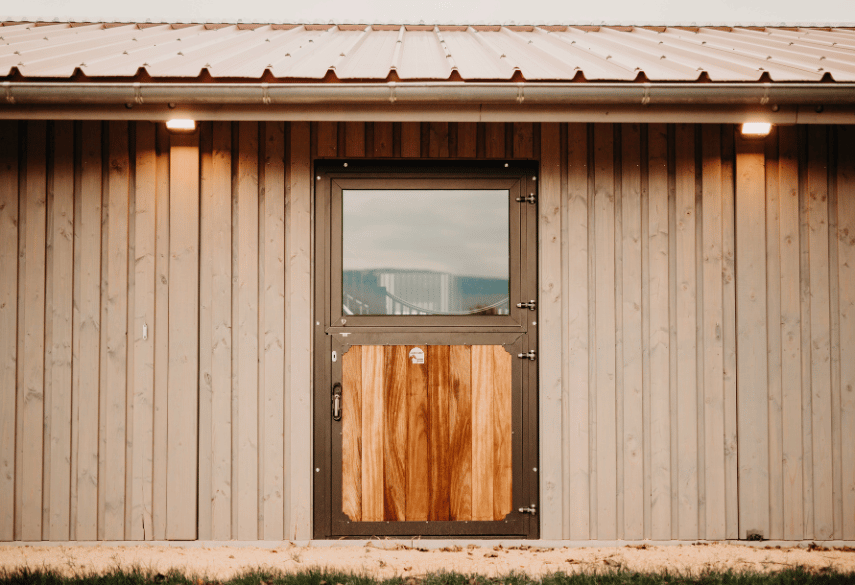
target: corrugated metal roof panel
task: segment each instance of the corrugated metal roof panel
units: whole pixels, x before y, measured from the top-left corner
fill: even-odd
[[[342,80],[428,80],[508,80],[517,75],[529,81],[571,80],[580,73],[589,81],[633,81],[641,76],[653,82],[697,81],[706,76],[716,82],[760,81],[766,73],[772,81],[820,81],[826,74],[836,81],[855,81],[855,30],[810,28],[642,27],[423,26],[221,25],[54,24],[10,23],[0,27],[0,76],[8,76],[16,68],[25,78],[70,78],[78,67],[89,77],[133,77],[141,69],[154,78],[197,78],[205,69],[213,78],[261,78],[267,69],[275,78],[315,81],[332,74]]]

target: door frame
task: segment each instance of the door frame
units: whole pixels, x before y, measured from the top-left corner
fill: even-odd
[[[418,344],[453,332],[461,343],[494,344],[499,337],[508,350],[524,353],[538,348],[537,312],[517,307],[515,302],[538,299],[538,264],[537,205],[524,201],[527,194],[537,194],[536,183],[539,170],[537,161],[439,161],[433,160],[381,161],[340,159],[315,161],[313,172],[314,209],[314,280],[313,441],[313,537],[317,539],[342,538],[367,538],[363,531],[356,535],[347,529],[333,509],[334,459],[331,412],[333,373],[331,353],[334,347],[362,344]],[[525,237],[524,256],[518,256],[518,286],[511,285],[508,315],[425,319],[421,316],[406,316],[396,325],[383,316],[359,319],[346,325],[332,320],[340,317],[332,308],[331,293],[341,289],[331,285],[333,269],[340,269],[340,262],[332,263],[331,245],[334,240],[331,233],[334,179],[344,178],[348,181],[366,177],[387,179],[412,178],[433,181],[450,179],[470,184],[489,185],[517,178],[520,193],[512,193],[513,200],[520,196],[520,241]],[[519,362],[522,412],[520,419],[522,439],[520,448],[521,466],[514,478],[514,506],[536,506],[536,515],[523,514],[515,509],[505,520],[506,530],[499,526],[499,521],[432,521],[426,526],[420,522],[376,522],[377,535],[453,538],[464,536],[491,538],[511,537],[537,539],[540,533],[538,409],[538,362],[522,358]],[[414,534],[414,528],[425,527]]]

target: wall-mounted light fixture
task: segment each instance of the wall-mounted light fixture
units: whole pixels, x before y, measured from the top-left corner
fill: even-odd
[[[193,133],[196,129],[196,124],[194,120],[190,119],[172,119],[166,122],[166,127],[169,132],[178,134],[181,133]]]
[[[747,122],[742,124],[741,131],[742,136],[746,138],[762,138],[768,136],[771,130],[771,124],[764,122]]]

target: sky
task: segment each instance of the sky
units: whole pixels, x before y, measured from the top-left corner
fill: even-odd
[[[345,190],[343,194],[343,270],[405,269],[434,271],[457,275],[507,279],[509,269],[508,192],[489,190],[468,191],[464,190],[432,191],[410,190],[405,192],[381,190],[369,191]]]
[[[808,24],[855,23],[855,0],[559,0],[262,0],[147,0],[141,3],[122,0],[0,0],[0,20],[36,20],[190,22],[348,23],[437,24],[681,24]]]

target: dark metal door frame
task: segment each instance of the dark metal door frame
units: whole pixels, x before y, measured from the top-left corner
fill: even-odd
[[[331,404],[333,383],[341,380],[341,358],[331,361],[334,349],[339,357],[352,345],[502,344],[514,356],[537,349],[537,310],[516,307],[537,297],[537,206],[525,198],[536,193],[537,163],[494,161],[472,162],[403,161],[399,164],[366,160],[317,161],[313,174],[315,191],[315,249],[313,447],[313,538],[364,538],[372,536],[491,537],[539,538],[539,517],[518,509],[539,506],[538,459],[537,360],[514,358],[513,376],[514,380],[513,451],[513,510],[503,521],[351,522],[341,509],[341,445],[340,424],[332,421]],[[341,188],[437,188],[434,184],[449,188],[498,188],[510,190],[511,259],[509,315],[475,316],[348,316],[345,324],[341,318],[341,241],[340,224]]]

